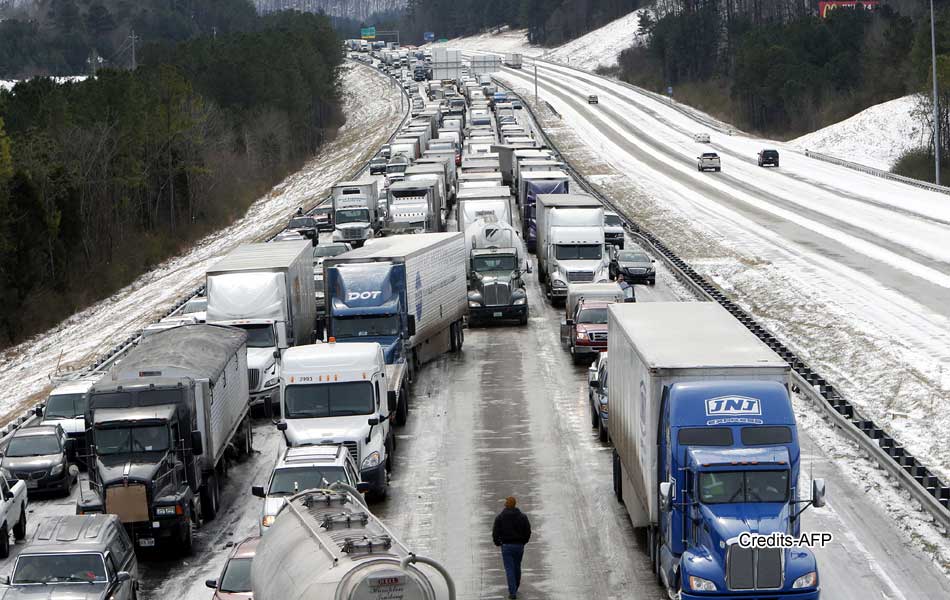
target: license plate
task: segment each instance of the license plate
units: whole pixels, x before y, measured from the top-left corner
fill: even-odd
[[[503,313],[501,312],[493,312],[493,317],[502,317],[503,315]]]
[[[38,488],[38,481],[30,480],[26,480],[26,488],[29,489],[34,489]]]
[[[140,547],[155,547],[155,538],[141,538],[138,540]]]

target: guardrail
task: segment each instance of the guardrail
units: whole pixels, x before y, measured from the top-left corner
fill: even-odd
[[[878,177],[899,182],[938,193],[950,194],[950,187],[944,186],[940,186],[927,182],[895,174],[890,172],[845,160],[828,155],[806,149],[803,154],[807,157],[841,166]]]
[[[520,99],[535,122],[545,144],[554,151],[569,173],[588,193],[597,198],[621,217],[628,232],[654,252],[674,274],[683,283],[698,297],[719,303],[791,366],[793,383],[799,392],[830,418],[834,426],[860,446],[888,473],[946,530],[950,530],[950,487],[904,448],[895,438],[866,418],[827,380],[812,369],[796,354],[704,277],[679,257],[657,237],[642,227],[589,182],[557,148],[543,129],[532,106],[522,97],[496,78],[496,83]]]
[[[61,383],[82,379],[103,371],[138,343],[141,338],[142,332],[138,331],[113,347],[105,353],[100,356],[90,365],[57,380]],[[0,429],[0,446],[4,446],[12,434],[18,429],[32,425],[38,420],[36,412],[37,408],[45,406],[45,402],[39,402],[20,415],[14,418]],[[159,320],[175,314],[190,300],[203,292],[205,285],[201,285],[185,295],[161,316]],[[406,110],[399,124],[394,128],[387,141],[391,142],[399,130],[403,127],[410,115],[411,103],[406,90],[400,86],[400,92],[406,99]],[[351,179],[367,168],[370,161],[366,161],[348,172],[344,179]],[[333,196],[327,196],[317,202],[306,210],[310,213],[330,200]],[[266,233],[259,237],[257,241],[271,241],[278,233]],[[356,63],[367,67],[364,63]]]

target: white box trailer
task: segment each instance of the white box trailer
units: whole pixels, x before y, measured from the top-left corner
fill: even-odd
[[[458,203],[458,212],[457,219],[458,231],[465,233],[473,224],[479,220],[491,223],[503,223],[511,225],[510,199],[507,194],[503,196],[481,193],[487,188],[475,188],[467,191],[474,193],[472,198],[460,197]]]
[[[477,173],[463,172],[459,174],[458,178],[460,186],[468,182],[491,182],[498,186],[502,186],[503,184],[501,173],[495,172]]]
[[[544,283],[548,277],[549,271],[554,267],[550,263],[554,260],[550,248],[556,241],[551,239],[553,228],[572,229],[603,227],[603,205],[596,197],[580,194],[538,194],[535,209],[537,236],[536,241],[539,282]]]
[[[450,198],[454,199],[458,190],[458,172],[456,168],[454,159],[447,154],[441,155],[429,155],[428,152],[415,162],[415,166],[430,165],[435,165],[442,168],[450,193]]]
[[[424,182],[432,182],[435,193],[439,204],[442,211],[447,211],[449,207],[449,203],[450,191],[445,176],[445,172],[444,168],[438,165],[421,165],[415,164],[404,171],[404,181]]]
[[[610,393],[609,433],[620,462],[623,500],[634,527],[643,527],[658,522],[656,437],[661,400],[665,389],[678,382],[727,380],[734,379],[778,382],[788,386],[789,365],[716,302],[647,302],[642,303],[611,304],[608,310]]]
[[[519,53],[505,53],[504,65],[514,69],[521,69],[523,64],[522,59],[522,55]]]
[[[554,158],[553,154],[549,149],[527,148],[518,148],[513,151],[512,158],[512,180],[516,190],[520,183],[520,174],[519,170],[521,161],[526,160],[551,159]]]

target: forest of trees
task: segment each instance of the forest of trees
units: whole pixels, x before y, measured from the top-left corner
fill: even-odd
[[[641,19],[641,27],[648,36],[646,46],[627,49],[620,57],[621,78],[660,92],[672,85],[675,97],[715,113],[744,128],[787,137],[810,131],[850,116],[868,106],[926,88],[929,77],[930,44],[929,17],[920,3],[888,2],[875,11],[839,9],[822,18],[817,15],[817,2],[806,0],[658,0],[658,19]],[[942,16],[940,45],[950,51],[950,22]],[[950,2],[937,0],[938,8],[943,16]]]
[[[208,231],[241,216],[252,201],[314,153],[342,122],[339,101],[340,41],[324,16],[285,13],[255,20],[248,31],[197,37],[185,42],[144,46],[138,70],[101,69],[94,79],[60,85],[44,77],[18,84],[11,92],[0,93],[0,348],[48,327],[82,307],[105,296]]]

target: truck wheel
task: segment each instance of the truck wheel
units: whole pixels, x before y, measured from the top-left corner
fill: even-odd
[[[589,405],[590,406],[591,420],[591,425],[592,429],[598,428],[599,424],[599,418],[595,409],[592,401]]]
[[[205,521],[211,521],[216,517],[218,510],[219,493],[216,473],[209,476],[201,490],[201,494],[202,514]]]
[[[17,541],[25,540],[27,528],[27,519],[25,507],[21,507],[21,514],[18,521],[13,528],[14,539]]]
[[[598,418],[598,424],[599,438],[600,442],[604,443],[608,443],[608,430],[604,426],[602,422],[601,423]]]
[[[523,326],[528,324],[529,315],[527,310],[526,309],[525,313],[520,319],[519,323]]]
[[[10,542],[8,529],[6,524],[4,523],[2,527],[0,527],[0,558],[8,558],[10,553]]]
[[[613,460],[613,486],[616,499],[623,505],[621,474],[620,460],[618,454],[615,449],[612,454]]]
[[[193,527],[190,518],[180,534],[179,549],[181,556],[191,556],[193,549]]]
[[[407,398],[401,394],[400,399],[397,405],[395,417],[395,424],[400,427],[406,424],[408,417],[408,398]]]
[[[458,351],[461,351],[464,345],[464,330],[463,321],[459,320],[457,323],[458,341]]]

